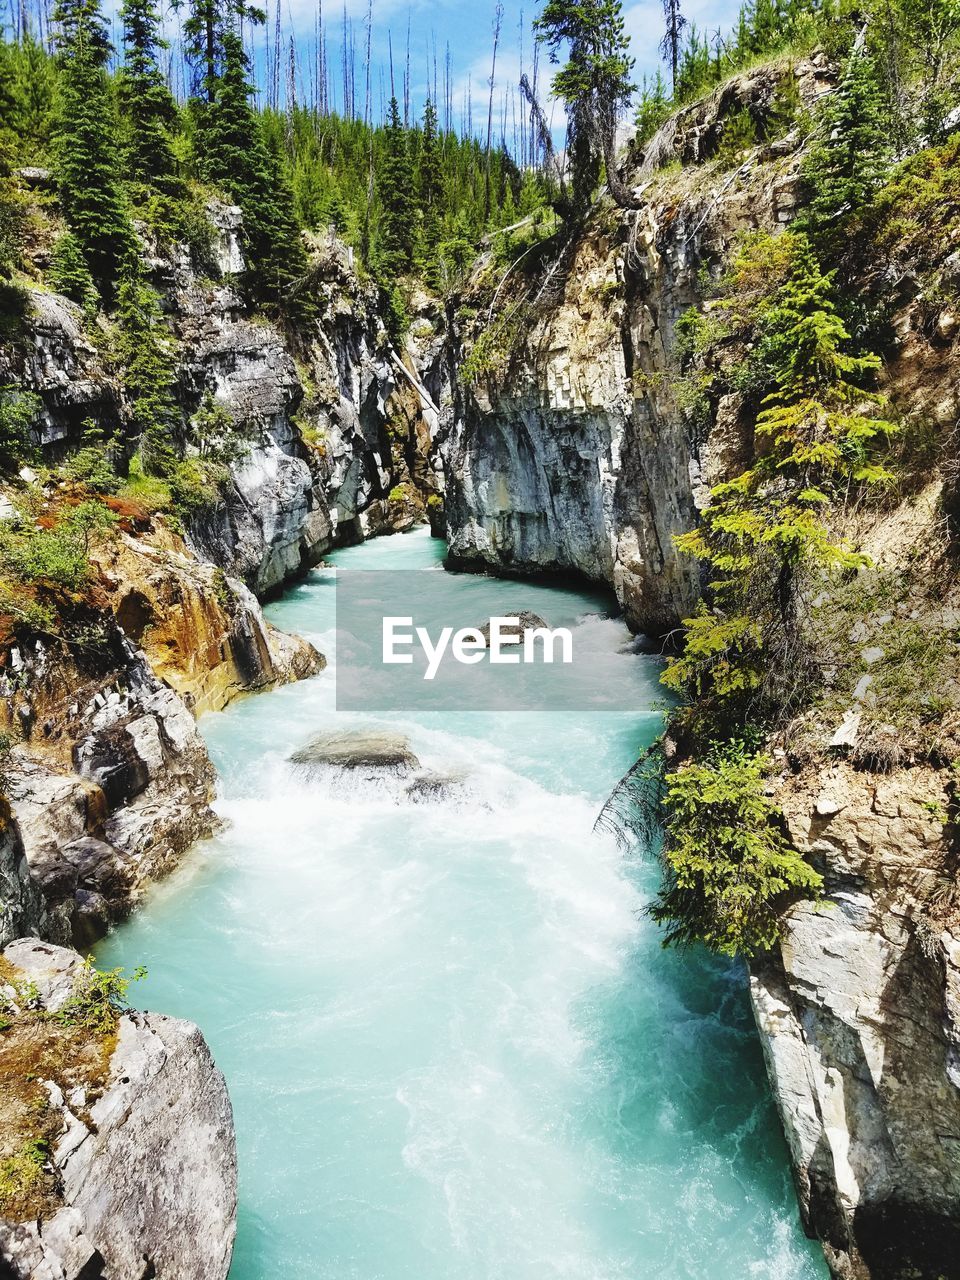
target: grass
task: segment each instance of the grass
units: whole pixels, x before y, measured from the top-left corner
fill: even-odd
[[[49,1159],[62,1132],[62,1112],[51,1106],[45,1082],[52,1081],[68,1098],[77,1088],[83,1090],[84,1106],[76,1110],[85,1123],[91,1123],[88,1108],[102,1095],[109,1078],[109,1064],[116,1045],[117,1027],[129,982],[118,970],[101,973],[88,962],[77,971],[72,998],[54,1015],[42,1009],[35,989],[6,958],[0,955],[0,1215],[17,1222],[50,1215],[61,1205],[57,1179]]]
[[[832,734],[849,708],[858,709],[860,721],[853,761],[863,767],[884,770],[923,760],[942,767],[960,757],[960,622],[960,612],[949,606],[950,586],[935,574],[919,589],[916,573],[866,570],[818,598],[809,620],[821,656],[824,686],[812,714],[801,721],[800,739]]]

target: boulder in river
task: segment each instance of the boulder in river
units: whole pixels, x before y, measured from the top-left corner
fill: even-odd
[[[313,738],[309,743],[292,754],[289,759],[293,764],[309,770],[324,769],[373,771],[404,775],[419,769],[420,763],[405,736],[384,730],[369,729],[323,733]]]
[[[404,790],[405,797],[415,803],[427,803],[447,800],[462,791],[466,776],[465,772],[440,772],[429,770],[421,770],[406,786]]]
[[[519,627],[511,626],[502,626],[500,632],[501,636],[517,636],[522,638],[527,631],[538,629],[548,629],[549,624],[538,615],[530,611],[525,610],[517,614],[505,614],[500,616],[509,617],[518,617]],[[490,639],[490,622],[489,620],[477,629],[489,646]]]

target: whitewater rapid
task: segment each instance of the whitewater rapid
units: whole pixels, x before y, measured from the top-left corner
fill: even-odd
[[[229,824],[98,949],[100,962],[150,968],[137,1000],[201,1024],[227,1077],[237,1118],[242,1202],[233,1280],[797,1280],[827,1275],[819,1251],[800,1231],[784,1145],[770,1104],[739,967],[666,953],[643,908],[656,888],[657,867],[645,854],[592,831],[597,812],[612,786],[661,727],[656,661],[637,655],[605,598],[588,593],[465,577],[451,582],[481,608],[503,613],[525,608],[571,620],[596,651],[598,674],[611,662],[633,682],[634,704],[619,712],[438,713],[377,718],[335,712],[334,569],[322,567],[268,611],[275,623],[308,636],[332,661],[311,681],[245,700],[200,722],[222,780],[218,810]],[[287,757],[319,731],[372,723],[406,734],[423,767],[463,779],[449,794],[414,804],[399,786],[328,779],[293,769]],[[436,572],[443,546],[419,531],[336,553],[334,565]]]

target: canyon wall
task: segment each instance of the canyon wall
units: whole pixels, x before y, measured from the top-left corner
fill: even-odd
[[[796,202],[798,134],[759,147],[730,173],[698,167],[718,148],[729,113],[748,107],[761,119],[773,104],[784,69],[762,68],[742,76],[663,126],[629,176],[643,206],[629,216],[604,202],[537,285],[534,307],[515,297],[509,270],[491,261],[484,262],[451,322],[445,358],[432,372],[434,396],[443,410],[435,448],[442,467],[451,561],[461,567],[523,572],[572,572],[613,587],[632,627],[657,634],[667,631],[689,612],[699,593],[696,568],[676,553],[672,536],[692,526],[704,491],[742,446],[735,414],[725,405],[708,433],[679,402],[673,384],[677,319],[703,295],[703,271],[720,267],[743,232],[787,221]],[[469,382],[462,376],[465,364],[497,316],[503,346]],[[826,66],[807,61],[795,68],[800,92],[810,105],[831,83]]]

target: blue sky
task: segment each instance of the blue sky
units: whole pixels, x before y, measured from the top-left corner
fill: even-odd
[[[382,119],[382,103],[389,98],[389,48],[392,41],[397,96],[402,99],[402,81],[409,22],[411,58],[411,95],[413,111],[420,116],[436,49],[441,100],[447,47],[449,42],[454,126],[460,129],[465,121],[467,97],[472,94],[474,131],[479,133],[485,125],[496,0],[372,0],[372,118]],[[522,3],[506,0],[496,69],[495,131],[498,138],[505,119],[508,145],[520,110],[516,88],[522,68],[530,72],[533,46],[531,23],[543,1]],[[294,36],[297,55],[297,96],[301,101],[312,97],[317,0],[256,0],[268,10],[268,27],[253,34],[257,80],[263,86],[267,39],[272,49],[278,3],[280,7],[285,82],[290,34]],[[339,86],[344,15],[356,47],[356,93],[360,115],[364,114],[364,69],[366,0],[321,0],[329,63],[337,84],[335,108],[342,109]],[[659,47],[663,24],[661,0],[641,0],[624,4],[624,16],[636,65],[636,80],[655,73],[660,63]],[[740,0],[681,0],[686,18],[706,30],[727,29],[734,23]],[[541,98],[551,115],[555,134],[563,136],[563,109],[549,101],[547,90],[551,69],[541,50]],[[176,39],[176,19],[165,1],[168,34]],[[106,0],[106,8],[115,12],[120,0]],[[183,90],[174,73],[174,88]]]
[[[450,45],[454,102],[459,112],[469,84],[473,94],[475,124],[488,90],[496,0],[373,0],[372,58],[382,68],[388,67],[388,31],[392,38],[399,90],[400,67],[404,59],[409,17],[413,99],[420,105],[427,91],[427,64],[431,62],[434,36],[436,43],[441,94],[446,43]],[[495,100],[507,89],[514,90],[521,70],[521,39],[524,65],[529,69],[532,52],[531,21],[543,4],[505,0]],[[659,0],[624,5],[624,14],[637,67],[637,79],[656,71],[660,61],[658,46],[662,33],[662,8]],[[727,0],[683,0],[682,7],[687,19],[711,30],[730,27],[740,4]],[[280,0],[283,25],[294,23],[302,45],[314,28],[315,0]],[[341,42],[343,0],[324,0],[324,18],[337,58]],[[347,19],[354,24],[359,53],[363,41],[366,0],[346,0]],[[375,112],[379,107],[380,73],[374,77]]]

